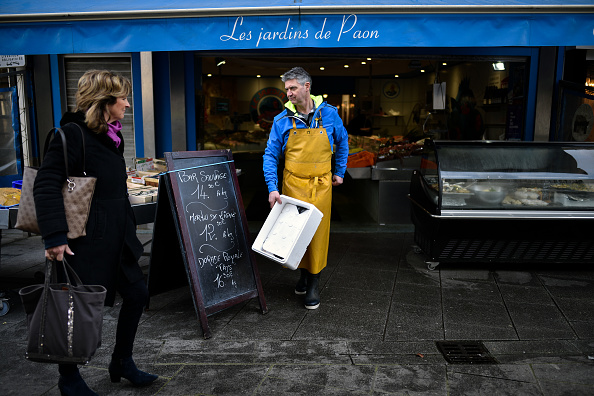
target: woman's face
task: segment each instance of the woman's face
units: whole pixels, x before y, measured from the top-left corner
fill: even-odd
[[[115,103],[111,105],[107,105],[106,112],[105,116],[108,123],[111,123],[115,121],[118,121],[124,118],[126,110],[130,105],[126,97],[118,98]]]

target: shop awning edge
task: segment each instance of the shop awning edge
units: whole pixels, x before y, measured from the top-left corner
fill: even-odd
[[[523,4],[521,5],[376,5],[338,5],[304,6],[262,7],[236,7],[148,10],[108,11],[83,12],[43,13],[9,14],[0,14],[0,23],[19,23],[42,22],[96,20],[139,19],[215,17],[235,16],[237,15],[248,16],[308,15],[327,14],[464,14],[554,14],[573,14],[594,13],[594,5],[571,4],[565,5],[535,5]]]

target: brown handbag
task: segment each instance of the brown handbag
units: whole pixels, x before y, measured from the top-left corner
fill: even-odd
[[[69,230],[67,234],[68,239],[74,239],[86,235],[86,226],[97,178],[86,176],[85,170],[85,152],[84,133],[78,124],[74,124],[80,129],[83,145],[82,160],[83,166],[83,176],[68,176],[68,168],[67,147],[66,138],[63,131],[59,128],[54,128],[47,136],[45,146],[46,152],[54,130],[61,137],[64,154],[65,166],[67,177],[62,189],[66,218]],[[40,234],[36,213],[33,192],[34,183],[37,175],[38,169],[31,167],[24,167],[23,180],[20,203],[19,203],[15,228],[31,233]]]

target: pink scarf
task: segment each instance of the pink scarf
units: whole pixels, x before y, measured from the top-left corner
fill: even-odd
[[[117,134],[122,128],[122,124],[118,121],[116,121],[113,123],[108,124],[108,127],[107,136],[111,138],[114,142],[117,148],[121,143],[121,139]]]

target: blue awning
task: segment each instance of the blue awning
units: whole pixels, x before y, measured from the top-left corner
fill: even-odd
[[[134,52],[149,51],[250,50],[255,49],[382,47],[519,47],[558,46],[594,46],[594,0],[553,1],[541,0],[501,1],[387,1],[377,0],[371,5],[361,1],[289,0],[269,0],[266,7],[256,6],[254,1],[177,1],[131,0],[117,5],[94,1],[54,1],[20,2],[0,0],[0,55]]]

